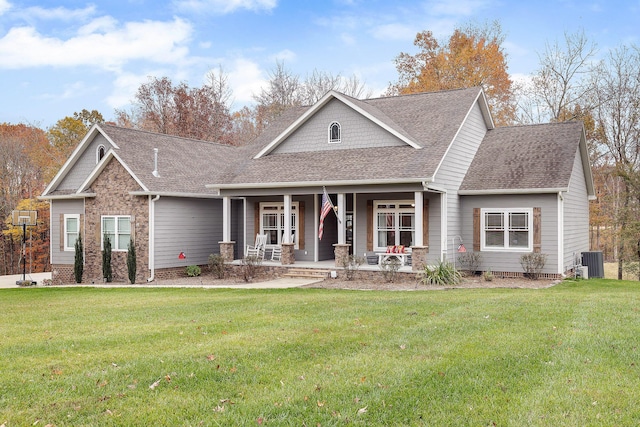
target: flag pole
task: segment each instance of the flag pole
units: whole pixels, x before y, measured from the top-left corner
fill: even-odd
[[[326,196],[327,200],[328,200],[337,219],[340,223],[342,222],[339,216],[338,215],[336,206],[332,203],[331,199],[328,194],[326,189],[327,188],[323,186],[323,191]]]

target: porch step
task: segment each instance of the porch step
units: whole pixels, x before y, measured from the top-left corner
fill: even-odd
[[[292,268],[288,270],[288,272],[282,275],[287,277],[306,278],[311,278],[324,279],[328,278],[330,274],[330,270],[308,269]]]

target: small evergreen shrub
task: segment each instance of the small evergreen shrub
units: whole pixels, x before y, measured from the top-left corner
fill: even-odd
[[[226,266],[224,258],[221,254],[211,254],[208,259],[208,265],[211,272],[219,279],[224,279],[226,272]]]
[[[490,269],[486,271],[485,271],[483,275],[485,281],[493,281],[494,277],[494,276]]]
[[[103,278],[108,282],[112,282],[112,268],[111,264],[112,250],[111,243],[109,238],[106,234],[104,237],[104,248],[102,252],[102,262],[103,260],[102,266]]]
[[[186,267],[186,272],[187,276],[192,277],[196,277],[201,275],[201,268],[197,265],[191,265]]]
[[[539,277],[546,263],[547,255],[540,253],[529,253],[527,254],[523,254],[520,258],[520,262],[523,269],[525,277],[527,277],[533,280],[537,280]]]
[[[437,285],[442,286],[459,284],[461,276],[460,272],[455,269],[451,263],[445,261],[441,261],[435,266],[425,266],[424,270],[421,272],[419,280],[426,285]]]
[[[74,278],[77,283],[82,283],[84,262],[83,253],[83,246],[81,234],[79,234],[74,246],[75,253],[74,262]]]
[[[134,242],[131,238],[128,246],[127,261],[128,278],[131,284],[134,284],[136,279],[137,266],[136,259],[136,254]]]

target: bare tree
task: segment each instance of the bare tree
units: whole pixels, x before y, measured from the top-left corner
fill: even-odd
[[[557,41],[551,44],[547,43],[545,51],[540,57],[540,67],[532,77],[530,83],[519,86],[518,121],[524,123],[556,122],[576,118],[567,113],[574,110],[576,106],[580,106],[582,110],[590,111],[593,106],[593,101],[590,96],[592,90],[589,77],[593,69],[592,61],[597,53],[597,48],[595,44],[589,42],[583,31],[573,34],[565,34],[564,45],[560,45]]]
[[[640,259],[640,234],[639,229],[640,205],[640,116],[638,112],[640,107],[640,51],[636,46],[629,48],[624,46],[611,52],[592,75],[593,93],[595,104],[594,114],[598,127],[597,135],[602,148],[614,168],[614,172],[621,182],[620,198],[616,202],[615,224],[618,230],[618,278],[621,279],[625,260],[634,259],[637,266]]]

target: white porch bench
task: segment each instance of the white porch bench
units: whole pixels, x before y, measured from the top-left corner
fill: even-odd
[[[386,253],[377,253],[378,257],[378,265],[382,265],[382,263],[390,260],[393,258],[399,260],[402,266],[406,265],[408,259],[411,255],[411,253],[388,253],[384,252]]]

